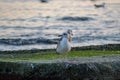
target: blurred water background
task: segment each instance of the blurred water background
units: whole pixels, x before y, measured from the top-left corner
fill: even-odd
[[[73,29],[73,37],[72,46],[82,46],[95,45],[112,44],[116,44],[120,43],[120,0],[47,0],[49,1],[43,3],[39,0],[0,0],[0,51],[12,50],[16,50],[43,49],[48,49],[55,48],[57,42],[59,38],[58,35],[64,32],[69,29]],[[93,5],[96,4],[103,4],[101,3],[105,2],[105,6],[104,7],[100,7],[98,8]]]

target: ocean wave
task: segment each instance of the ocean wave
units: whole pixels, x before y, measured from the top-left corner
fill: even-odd
[[[72,21],[85,21],[94,20],[94,18],[90,17],[76,17],[78,16],[73,17],[69,16],[64,16],[66,17],[63,17],[59,20],[63,20]]]
[[[0,30],[10,29],[15,30],[23,30],[27,29],[28,30],[42,30],[47,28],[44,26],[45,27],[41,26],[12,26],[0,25]]]
[[[117,36],[112,37],[110,36],[97,36],[85,35],[87,36],[74,37],[73,38],[73,42],[77,43],[75,42],[80,43],[82,43],[96,40],[100,41],[104,40],[105,41],[114,41],[119,42],[120,40],[120,38]]]
[[[2,44],[13,45],[24,45],[37,44],[43,43],[46,44],[56,44],[57,43],[57,39],[49,39],[39,38],[36,38],[32,39],[0,39],[0,43]]]
[[[0,44],[15,45],[25,45],[40,44],[57,44],[59,40],[59,38],[48,39],[43,37],[40,38],[27,38],[28,36],[29,37],[29,35],[21,35],[21,37],[21,38],[6,39],[4,39],[6,38],[0,39]],[[119,42],[120,41],[119,36],[120,35],[112,37],[110,36],[97,36],[86,35],[82,36],[76,37],[78,36],[75,37],[74,35],[72,43],[82,43],[90,41],[98,40],[99,41],[103,40],[108,41],[114,41]],[[27,37],[26,38],[24,38],[22,38],[23,37]]]

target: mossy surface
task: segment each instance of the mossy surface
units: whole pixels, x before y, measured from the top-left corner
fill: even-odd
[[[119,80],[120,78],[120,56],[106,56],[102,57],[99,56],[95,57],[85,57],[73,59],[60,59],[60,61],[58,60],[48,60],[48,63],[43,62],[42,64],[41,61],[37,62],[27,62],[23,61],[15,62],[0,62],[0,80]]]
[[[28,53],[23,53],[25,54],[21,53],[23,54],[18,53],[20,54],[15,53],[3,54],[5,53],[0,54],[0,61],[12,62],[15,61],[28,61],[43,60],[47,60],[62,59],[70,58],[85,57],[97,56],[101,56],[116,55],[120,55],[120,51],[104,51],[98,50],[100,51],[96,50],[85,50],[87,51],[83,50],[85,51],[72,51],[66,54],[61,54],[63,55],[58,54],[54,51],[46,52],[42,52]]]
[[[34,50],[8,51],[0,51],[0,80],[119,80],[120,78],[120,44],[109,44],[111,45],[96,46],[80,47],[72,48],[72,50],[67,54],[63,54],[61,55],[56,53],[55,50],[56,49],[40,50]]]

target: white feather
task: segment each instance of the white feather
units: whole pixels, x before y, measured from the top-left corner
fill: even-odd
[[[68,39],[69,38],[67,33],[67,36],[62,36],[62,38],[60,42],[58,43],[57,47],[56,52],[60,54],[68,53],[71,49],[71,44]]]

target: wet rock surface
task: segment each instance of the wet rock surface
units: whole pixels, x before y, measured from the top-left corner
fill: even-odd
[[[47,60],[29,61],[24,61],[4,62],[0,62],[0,80],[119,80],[120,78],[120,55],[116,55],[118,56],[109,56],[91,57],[87,57],[75,58],[65,59]]]

